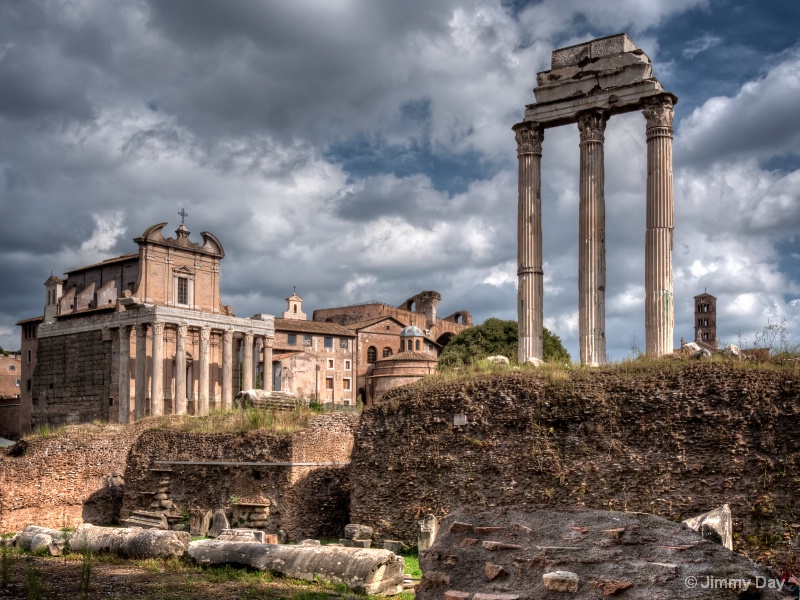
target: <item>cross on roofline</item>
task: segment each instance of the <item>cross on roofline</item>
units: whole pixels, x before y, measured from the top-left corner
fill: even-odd
[[[182,208],[181,211],[178,212],[178,215],[182,217],[181,225],[184,225],[185,216],[186,218],[188,215],[188,213],[186,213],[185,209]]]

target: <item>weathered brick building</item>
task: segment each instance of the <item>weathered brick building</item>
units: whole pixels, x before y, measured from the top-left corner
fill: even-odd
[[[230,407],[235,392],[253,387],[258,359],[272,369],[273,317],[265,314],[243,319],[235,317],[230,306],[222,306],[219,291],[220,263],[225,251],[214,234],[202,232],[202,244],[189,241],[190,233],[183,222],[176,231],[177,238],[166,238],[161,234],[166,222],[149,227],[136,241],[139,251],[69,271],[63,280],[52,275],[45,283],[46,301],[43,316],[17,322],[22,328],[22,364],[20,404],[15,414],[0,415],[2,428],[19,435],[46,423],[52,425],[100,420],[125,423],[151,415],[170,413],[206,414],[212,407]]]
[[[434,358],[434,363],[444,345],[455,335],[472,326],[472,318],[469,312],[461,310],[443,318],[437,318],[437,308],[442,296],[437,291],[423,291],[395,307],[378,301],[340,307],[314,310],[313,320],[341,325],[356,334],[355,365],[358,393],[368,405],[376,397],[368,388],[368,378],[380,360],[387,359],[401,351],[401,334],[406,327],[416,327],[423,333],[419,340],[420,347],[414,351]],[[421,374],[431,373],[433,369],[426,360],[416,365]],[[400,385],[404,378],[399,378],[396,385]]]
[[[352,331],[334,323],[309,321],[302,309],[302,298],[295,293],[287,299],[288,306],[282,318],[275,318],[275,336],[273,358],[272,389],[291,393],[299,398],[340,405],[355,405],[357,397],[355,387],[355,350],[356,334]]]

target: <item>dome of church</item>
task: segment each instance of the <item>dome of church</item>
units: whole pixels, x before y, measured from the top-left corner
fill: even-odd
[[[415,326],[407,326],[400,332],[400,337],[423,337],[424,335],[421,329]]]

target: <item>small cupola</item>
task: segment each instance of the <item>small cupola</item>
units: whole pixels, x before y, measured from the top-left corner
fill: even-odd
[[[287,303],[287,309],[283,314],[283,319],[307,320],[307,315],[302,310],[302,305],[303,299],[295,292],[286,299]]]
[[[403,329],[400,334],[400,352],[411,351],[422,352],[424,347],[424,334],[420,328],[410,325]]]

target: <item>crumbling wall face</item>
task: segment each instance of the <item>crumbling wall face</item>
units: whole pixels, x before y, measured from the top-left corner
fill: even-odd
[[[800,371],[756,369],[731,364],[663,363],[654,366],[544,374],[522,373],[399,389],[389,393],[381,404],[364,411],[356,436],[352,467],[351,521],[373,526],[377,537],[415,541],[415,522],[428,511],[441,517],[462,506],[548,505],[649,512],[678,521],[727,503],[733,512],[737,549],[757,554],[779,540],[787,552],[795,552],[789,541],[796,538],[800,513],[796,479],[800,473],[800,438],[793,429],[800,420]]]
[[[268,531],[274,534],[281,528],[293,539],[340,535],[349,514],[349,484],[347,463],[353,446],[353,432],[357,419],[356,415],[325,415],[312,420],[306,429],[290,435],[258,431],[234,433],[204,434],[155,429],[144,432],[131,450],[125,477],[126,486],[121,518],[125,519],[135,510],[162,510],[152,503],[166,499],[175,506],[164,510],[173,516],[186,515],[193,507],[205,510],[230,509],[232,505],[241,502],[269,505]],[[343,463],[338,465],[305,467],[240,465],[223,466],[198,464],[209,462],[248,463]],[[168,499],[157,498],[155,493],[164,480],[168,480]],[[161,464],[157,461],[186,461],[193,464]],[[156,470],[170,468],[171,472]]]
[[[38,344],[36,369],[33,377],[31,426],[33,430],[46,423],[51,426],[64,424],[89,423],[96,419],[104,422],[108,420],[112,362],[111,337],[104,341],[102,330],[98,330],[61,336],[41,338]]]
[[[350,489],[349,469],[354,440],[354,431],[357,426],[359,417],[355,414],[332,414],[311,422],[308,428],[292,435],[292,459],[294,463],[312,462],[339,463],[327,466],[296,467],[290,470],[291,484],[286,493],[281,521],[282,527],[295,539],[329,537],[340,537],[349,521],[350,505]]]
[[[52,528],[73,527],[84,522],[100,525],[112,524],[118,517],[123,497],[123,478],[128,451],[141,428],[106,427],[102,430],[87,425],[80,428],[71,428],[50,437],[29,437],[0,454],[0,533],[22,530],[27,524],[36,524]]]

